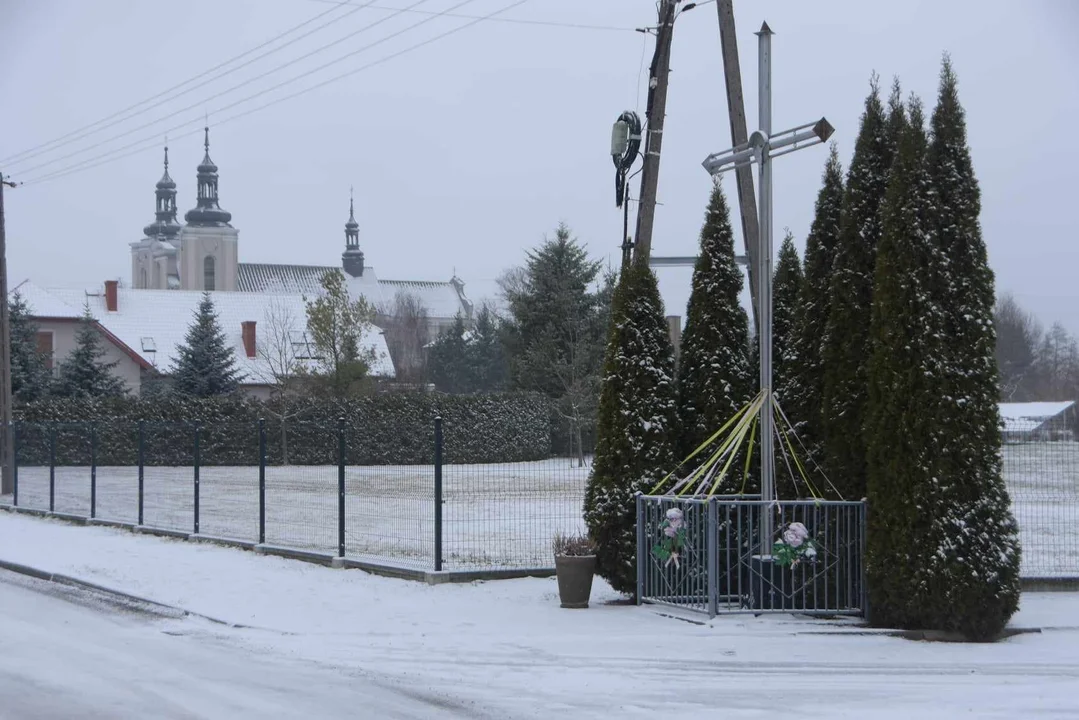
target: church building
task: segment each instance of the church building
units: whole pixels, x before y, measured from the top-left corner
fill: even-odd
[[[106,344],[106,356],[131,392],[138,394],[146,381],[171,372],[203,292],[210,292],[227,341],[234,349],[245,393],[265,397],[271,392],[274,380],[269,357],[281,351],[269,344],[286,342],[293,356],[303,364],[314,362],[306,329],[306,301],[322,293],[321,281],[327,272],[340,273],[352,299],[364,298],[377,312],[373,328],[361,340],[361,345],[372,350],[376,359],[371,371],[375,377],[392,378],[398,373],[384,331],[399,295],[406,295],[425,309],[429,340],[453,325],[458,315],[470,326],[474,312],[461,280],[453,276],[449,281],[387,280],[379,279],[360,248],[360,232],[352,201],[344,228],[344,248],[339,265],[304,265],[243,263],[239,262],[239,230],[232,225],[233,215],[221,206],[218,168],[210,158],[208,127],[204,137],[204,156],[197,168],[197,197],[195,206],[185,213],[183,225],[178,220],[177,185],[170,175],[168,149],[164,151],[164,172],[155,189],[155,220],[143,229],[143,237],[131,245],[131,284],[110,280],[77,287],[47,287],[27,279],[12,290],[24,299],[38,328],[38,345],[53,370],[74,348],[77,328],[84,309],[88,307]],[[281,318],[288,318],[287,332],[281,333]]]

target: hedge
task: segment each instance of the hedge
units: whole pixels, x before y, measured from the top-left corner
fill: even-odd
[[[129,466],[138,463],[139,427],[142,422],[144,464],[156,466],[185,466],[193,464],[196,427],[201,465],[257,465],[259,460],[258,420],[265,419],[268,464],[284,464],[286,440],[289,465],[334,465],[338,462],[338,418],[343,419],[347,463],[351,465],[420,465],[434,463],[434,417],[443,417],[443,458],[446,463],[498,463],[532,461],[551,457],[549,401],[539,394],[442,395],[425,393],[397,393],[374,395],[345,401],[297,400],[288,406],[282,422],[282,404],[237,398],[195,399],[174,396],[160,399],[47,400],[15,408],[20,465],[48,465],[53,436],[57,465],[89,465],[93,446],[98,465]]]

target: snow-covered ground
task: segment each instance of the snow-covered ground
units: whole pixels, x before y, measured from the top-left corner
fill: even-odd
[[[378,683],[378,679],[279,654],[255,654],[226,637],[218,637],[206,621],[177,621],[175,615],[162,617],[135,604],[110,602],[101,595],[0,571],[0,606],[3,610],[3,640],[0,644],[0,718],[14,720],[37,718],[155,718],[159,719],[309,717],[326,718],[365,717],[425,719],[463,717],[448,697],[426,694],[423,687]]]
[[[1053,628],[990,645],[960,645],[914,642],[859,630],[847,624],[782,616],[673,619],[667,610],[612,603],[619,597],[597,579],[590,610],[559,609],[553,578],[432,586],[371,576],[355,570],[336,570],[235,550],[0,513],[0,559],[65,573],[247,627],[193,625],[201,637],[231,644],[253,657],[314,662],[346,672],[373,675],[402,687],[417,687],[481,717],[515,718],[698,717],[753,718],[956,718],[1074,717],[1079,679],[1079,595],[1066,593],[1025,594],[1014,625]]]
[[[550,567],[550,540],[556,532],[569,533],[585,529],[581,514],[589,468],[574,468],[568,459],[555,459],[541,462],[492,465],[448,465],[444,466],[443,553],[446,569]],[[1005,475],[1021,531],[1024,577],[1079,576],[1079,443],[1060,442],[1004,445]],[[434,466],[350,466],[346,468],[346,554],[354,557],[379,558],[424,569],[434,566]],[[267,468],[267,543],[309,550],[337,552],[337,466],[272,467]],[[200,531],[204,534],[254,541],[258,539],[258,467],[202,467],[200,473]],[[144,521],[150,526],[193,532],[193,468],[146,467],[145,476]],[[137,521],[137,469],[133,467],[102,467],[97,470],[97,517],[128,522]],[[55,471],[55,510],[88,517],[90,508],[90,467],[58,467]],[[48,509],[49,468],[21,467],[19,474],[20,506]]]

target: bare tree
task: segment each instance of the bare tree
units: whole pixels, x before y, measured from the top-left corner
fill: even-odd
[[[305,358],[309,355],[306,333],[302,322],[284,302],[273,299],[264,312],[264,330],[260,333],[261,341],[257,343],[256,353],[260,361],[257,374],[261,380],[271,387],[271,403],[266,406],[267,411],[279,420],[280,427],[283,464],[289,464],[288,438],[288,421],[298,414],[293,408],[293,400]]]
[[[999,371],[1001,396],[1005,401],[1027,401],[1035,399],[1034,395],[1039,391],[1038,364],[1038,355],[1042,345],[1043,332],[1040,324],[1034,316],[1019,305],[1011,294],[1006,293],[997,299],[994,322],[996,331],[996,357]]]
[[[427,310],[418,295],[398,290],[392,302],[380,305],[377,309],[376,324],[382,328],[399,381],[409,383],[422,382],[425,376],[425,347],[429,341],[429,323]]]

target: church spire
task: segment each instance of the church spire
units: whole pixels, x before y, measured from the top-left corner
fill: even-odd
[[[204,129],[204,157],[197,169],[198,197],[196,207],[188,211],[185,215],[185,219],[188,225],[195,226],[228,226],[231,219],[231,214],[220,207],[218,195],[218,169],[209,156],[209,130],[207,125]]]
[[[172,240],[177,236],[181,228],[177,221],[176,184],[168,173],[168,148],[167,143],[164,148],[164,173],[156,185],[155,194],[156,198],[155,221],[144,228],[144,232],[148,238],[159,238],[163,240]]]
[[[362,277],[364,266],[364,255],[359,246],[359,226],[355,218],[353,192],[350,186],[350,214],[345,226],[346,247],[342,257],[344,271],[353,277]]]

